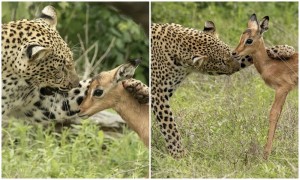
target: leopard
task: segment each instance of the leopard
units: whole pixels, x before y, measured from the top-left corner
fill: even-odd
[[[73,60],[73,55],[71,50],[56,29],[57,19],[55,8],[51,6],[47,6],[41,10],[41,15],[37,18],[32,20],[24,19],[15,21],[11,21],[6,24],[2,24],[2,39],[1,44],[2,48],[1,52],[2,56],[2,116],[6,119],[17,114],[24,108],[34,106],[34,103],[39,97],[43,87],[49,87],[64,92],[68,91],[73,88],[77,87],[79,83],[79,78],[76,72]]]
[[[54,122],[55,124],[68,126],[71,124],[81,124],[81,118],[77,115],[80,111],[80,106],[86,97],[91,83],[94,78],[89,78],[80,81],[78,86],[66,92],[58,91],[50,87],[44,87],[40,89],[39,99],[38,97],[33,103],[35,105],[22,108],[16,116],[19,119],[24,119],[30,122],[41,124],[47,127],[50,124]],[[133,78],[122,80],[123,87],[141,104],[145,104],[149,103],[149,90],[148,86],[141,81]]]
[[[165,140],[167,150],[172,157],[179,158],[186,156],[186,151],[182,144],[181,136],[176,124],[170,104],[170,99],[176,90],[187,76],[194,72],[211,75],[231,75],[252,65],[253,61],[252,57],[248,55],[235,57],[231,56],[231,51],[229,46],[219,39],[214,23],[211,21],[206,21],[202,31],[192,28],[185,27],[179,24],[161,24],[153,23],[151,26],[151,106],[154,117]],[[275,46],[268,50],[270,56],[278,57],[282,56],[286,57],[293,54],[292,48],[285,46]]]

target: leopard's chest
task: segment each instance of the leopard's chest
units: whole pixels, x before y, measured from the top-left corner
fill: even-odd
[[[23,108],[25,108],[30,105],[30,103],[37,99],[38,99],[38,88],[29,86],[24,80],[12,75],[7,77],[3,76],[2,79],[2,114],[8,115],[18,111]]]

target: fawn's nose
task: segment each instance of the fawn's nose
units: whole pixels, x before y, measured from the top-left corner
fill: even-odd
[[[232,56],[236,56],[238,54],[234,51],[230,54],[232,54]]]

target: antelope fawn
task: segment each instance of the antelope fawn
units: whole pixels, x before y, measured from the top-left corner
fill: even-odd
[[[273,59],[268,56],[264,43],[263,37],[263,33],[268,30],[269,17],[265,16],[259,24],[255,14],[253,14],[248,22],[248,26],[247,30],[242,33],[239,44],[236,48],[232,53],[233,56],[242,55],[250,55],[253,57],[253,61],[254,65],[264,81],[269,86],[275,90],[275,99],[272,106],[269,116],[269,124],[268,137],[267,142],[264,149],[264,159],[268,159],[271,152],[272,144],[276,128],[281,112],[287,96],[290,91],[298,85],[298,52],[294,53],[290,58],[286,59]]]
[[[110,108],[114,109],[128,124],[139,136],[147,147],[149,147],[149,103],[143,102],[140,101],[127,91],[123,88],[126,88],[126,81],[122,81],[130,78],[134,75],[134,71],[140,62],[141,61],[137,60],[136,61],[132,61],[128,64],[124,64],[110,71],[102,72],[92,80],[87,95],[80,106],[80,110],[79,117],[87,117],[92,115],[100,111]]]

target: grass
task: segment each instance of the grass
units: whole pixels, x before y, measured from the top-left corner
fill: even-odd
[[[167,152],[164,143],[165,143],[157,127],[155,122],[153,122],[152,131],[152,168],[151,172],[153,177],[167,178],[169,177],[184,178],[197,178],[201,177],[210,178],[285,178],[298,177],[298,91],[296,90],[291,92],[288,97],[276,132],[271,155],[267,162],[262,158],[263,148],[266,141],[268,126],[268,116],[274,95],[274,91],[266,86],[257,73],[254,67],[252,67],[228,77],[224,76],[215,77],[198,74],[191,75],[176,92],[171,100],[171,106],[175,115],[175,119],[183,138],[183,142],[188,152],[187,156],[178,160],[173,159]]]
[[[87,121],[84,122],[82,126],[76,126],[72,129],[68,128],[64,129],[61,133],[54,133],[53,126],[45,130],[42,126],[25,124],[24,121],[16,120],[11,120],[7,127],[2,129],[2,177],[5,178],[137,178],[148,177],[149,163],[148,154],[148,150],[136,134],[128,129],[124,129],[124,135],[120,138],[115,139],[106,137],[102,131],[99,131],[97,126]]]

